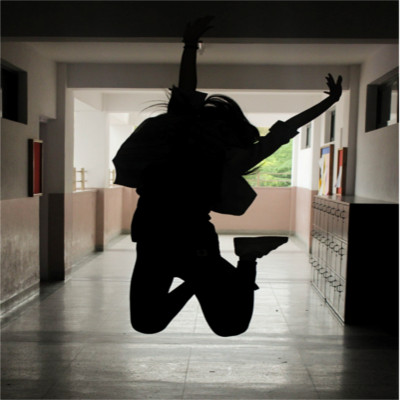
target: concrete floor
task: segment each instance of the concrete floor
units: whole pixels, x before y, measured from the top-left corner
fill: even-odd
[[[259,267],[254,315],[250,328],[244,335],[228,338],[218,337],[211,332],[204,319],[196,299],[192,299],[164,332],[154,335],[141,335],[130,328],[128,298],[130,277],[135,257],[135,248],[126,235],[104,252],[92,257],[78,267],[66,283],[44,287],[40,298],[32,301],[6,319],[2,331],[2,399],[20,398],[75,399],[289,399],[339,399],[398,398],[398,375],[397,338],[378,331],[362,328],[342,327],[310,285],[307,255],[291,241],[262,260]],[[224,258],[235,263],[231,236],[220,236]]]

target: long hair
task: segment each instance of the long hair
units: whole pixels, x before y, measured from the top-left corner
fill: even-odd
[[[250,123],[237,103],[231,98],[224,95],[217,94],[210,96],[206,99],[202,108],[199,113],[199,118],[209,122],[213,121],[219,123],[219,130],[220,138],[228,147],[246,147],[251,145],[258,141],[260,136],[258,130]]]
[[[245,148],[254,144],[259,140],[260,134],[257,128],[250,123],[237,103],[231,97],[219,94],[209,96],[205,101],[199,113],[199,119],[202,120],[205,126],[209,124],[214,125],[212,132],[227,148],[234,147]],[[258,171],[259,167],[255,166],[242,175],[249,175]]]
[[[210,95],[200,104],[193,105],[189,102],[183,102],[179,101],[179,114],[176,114],[171,108],[171,89],[169,98],[167,103],[160,102],[147,108],[158,107],[163,108],[167,105],[167,114],[171,113],[185,118],[180,123],[174,122],[175,126],[174,130],[177,136],[189,134],[189,125],[195,126],[195,131],[211,139],[215,139],[220,145],[226,149],[234,147],[244,148],[250,146],[258,141],[260,137],[258,129],[251,124],[246,117],[238,104],[231,98],[225,95],[220,94]],[[259,168],[255,167],[245,173],[247,175],[255,172]]]

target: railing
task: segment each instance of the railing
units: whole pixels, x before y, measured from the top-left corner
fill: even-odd
[[[83,168],[80,169],[74,168],[74,172],[73,179],[74,177],[73,184],[73,191],[81,190],[85,190],[87,180],[85,179],[88,171]]]
[[[110,187],[114,185],[115,180],[116,176],[116,172],[115,169],[110,169],[109,172],[109,185]]]
[[[291,174],[285,173],[280,173],[260,171],[256,173],[244,177],[252,187],[291,187]]]
[[[252,187],[291,187],[291,178],[290,174],[286,173],[280,173],[260,171],[258,172],[244,177]],[[74,191],[86,189],[86,182],[87,172],[84,168],[78,169],[74,168],[74,176],[73,189]],[[109,169],[109,185],[110,187],[114,186],[116,175],[115,169]]]

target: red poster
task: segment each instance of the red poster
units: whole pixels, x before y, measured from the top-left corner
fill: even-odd
[[[43,145],[42,141],[33,139],[29,139],[29,175],[28,190],[29,196],[42,195],[42,145]]]
[[[33,190],[34,194],[38,194],[42,193],[41,182],[41,173],[42,175],[41,166],[41,159],[42,161],[41,152],[42,143],[38,142],[34,142],[34,186]]]
[[[340,195],[344,195],[345,190],[346,176],[346,170],[347,148],[338,149],[337,175],[337,178],[335,186],[336,188],[336,193]]]

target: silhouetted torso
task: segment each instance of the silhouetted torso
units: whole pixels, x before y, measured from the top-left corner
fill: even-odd
[[[220,184],[223,160],[210,153],[204,145],[191,136],[191,129],[188,125],[186,130],[181,133],[180,137],[174,137],[170,156],[162,161],[149,166],[144,172],[142,179],[142,184],[138,187],[137,191],[140,196],[137,209],[132,222],[132,237],[133,241],[152,239],[156,236],[165,240],[176,240],[177,235],[181,240],[199,240],[209,228],[209,214],[213,204],[217,201],[220,191]]]

